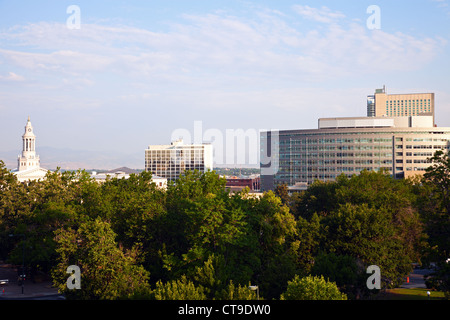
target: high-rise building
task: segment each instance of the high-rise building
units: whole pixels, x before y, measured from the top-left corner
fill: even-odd
[[[427,115],[433,117],[433,123],[434,125],[435,101],[434,93],[420,93],[398,94],[387,94],[385,86],[381,89],[376,89],[374,94],[367,96],[367,117],[379,117],[383,116],[394,117]]]
[[[177,140],[168,145],[150,145],[145,151],[145,170],[152,172],[152,174],[165,178],[172,181],[178,179],[180,175],[189,170],[192,171],[197,170],[201,172],[205,172],[209,170],[213,170],[213,150],[211,144],[195,144],[185,145],[182,140]]]
[[[40,159],[36,152],[36,137],[34,133],[29,116],[25,127],[25,131],[22,137],[22,153],[18,157],[18,168],[12,171],[17,177],[18,181],[23,182],[29,180],[44,179],[48,171],[49,170],[40,167]]]
[[[411,95],[394,95],[400,97],[400,108],[393,97],[383,100],[382,104],[386,105],[387,100],[389,113],[401,116],[390,116],[385,112],[381,115],[376,111],[381,109],[377,107],[373,109],[375,114],[367,117],[341,118],[319,118],[318,129],[270,131],[261,133],[261,169],[261,191],[273,190],[278,184],[286,184],[293,189],[297,186],[305,187],[316,180],[325,181],[332,181],[342,173],[350,177],[354,174],[358,174],[363,170],[376,171],[384,169],[397,179],[424,173],[426,168],[430,166],[427,160],[438,150],[443,150],[447,152],[450,148],[450,127],[436,127],[434,123],[434,97],[431,93],[430,96],[413,99]],[[414,109],[414,114],[406,114],[401,104],[401,100],[409,105],[409,100],[419,100],[419,112]],[[391,102],[397,108],[389,108]],[[376,92],[375,101],[379,98]],[[428,107],[428,98],[430,103]]]

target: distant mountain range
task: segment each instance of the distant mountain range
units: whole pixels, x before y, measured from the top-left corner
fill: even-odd
[[[144,170],[144,151],[137,153],[127,153],[116,151],[104,151],[78,150],[67,148],[58,148],[41,146],[36,152],[40,157],[41,167],[52,170],[58,167],[65,170],[90,169],[105,170],[110,170],[117,168],[125,167]],[[9,169],[13,169],[17,167],[17,156],[21,153],[17,149],[10,151],[0,151],[0,160],[3,160]],[[116,171],[119,169],[114,169]]]
[[[112,174],[118,172],[124,172],[126,174],[139,174],[144,169],[131,169],[127,167],[122,167],[118,168],[106,171],[101,171],[101,173],[110,173]]]
[[[52,170],[55,170],[58,166],[63,170],[75,170],[79,169],[96,170],[100,172],[111,171],[125,171],[120,169],[125,167],[134,170],[140,171],[144,170],[144,151],[132,153],[128,153],[117,151],[78,150],[69,148],[58,148],[41,146],[37,149],[37,153],[40,157],[41,167]],[[0,151],[0,160],[4,161],[8,169],[12,169],[17,168],[17,158],[21,151],[19,150]],[[216,165],[214,169],[223,168],[238,168],[259,169],[259,166],[253,165]]]

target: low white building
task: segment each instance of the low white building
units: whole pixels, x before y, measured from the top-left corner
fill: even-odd
[[[109,172],[102,173],[98,173],[94,171],[93,173],[92,171],[91,177],[95,179],[96,181],[101,183],[105,182],[108,178],[128,179],[131,175],[122,171],[118,171],[113,173]],[[159,188],[166,189],[167,187],[167,179],[162,177],[152,175],[152,180],[156,185]]]

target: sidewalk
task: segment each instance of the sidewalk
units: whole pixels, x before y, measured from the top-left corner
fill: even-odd
[[[0,264],[0,280],[9,280],[7,284],[0,285],[0,300],[16,300],[20,299],[35,300],[62,300],[65,298],[58,293],[57,289],[53,287],[51,281],[34,282],[27,280],[24,283],[22,294],[22,286],[18,284],[17,277],[17,269],[13,266],[5,264]]]

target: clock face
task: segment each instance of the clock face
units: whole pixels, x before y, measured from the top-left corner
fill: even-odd
[[[31,132],[31,128],[30,129],[29,127],[28,132]]]

